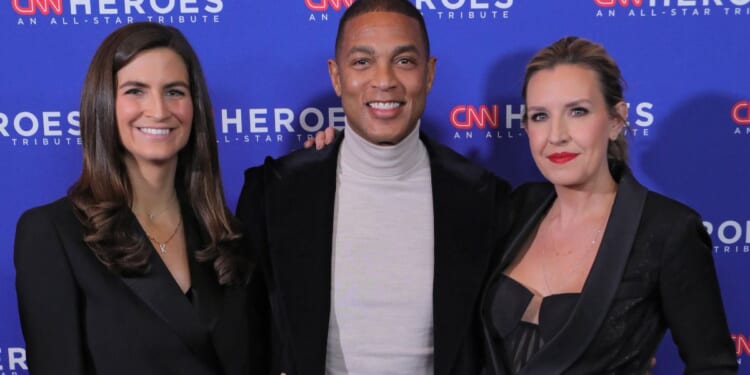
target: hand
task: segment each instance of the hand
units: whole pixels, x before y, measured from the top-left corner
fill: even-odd
[[[316,150],[320,150],[325,146],[333,142],[336,135],[336,131],[333,127],[329,127],[325,129],[317,132],[314,137],[306,140],[303,144],[304,148],[311,148],[314,144]]]
[[[649,361],[649,368],[645,374],[643,375],[653,375],[652,371],[651,370],[655,367],[656,363],[656,359],[655,357],[651,357],[651,358]]]

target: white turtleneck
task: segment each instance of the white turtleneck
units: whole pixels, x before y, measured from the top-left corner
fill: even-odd
[[[396,146],[375,146],[352,131],[347,131],[339,153],[334,214],[331,301],[325,373],[332,375],[349,374],[390,374],[433,375],[433,314],[434,226],[430,166],[427,152],[419,137],[419,125],[415,130]]]

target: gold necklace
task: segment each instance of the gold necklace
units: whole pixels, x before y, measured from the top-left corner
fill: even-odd
[[[175,228],[171,235],[168,237],[166,241],[162,242],[157,240],[154,236],[150,235],[146,230],[146,233],[147,237],[153,242],[159,246],[159,250],[162,254],[166,254],[168,241],[169,242],[170,242],[176,234],[181,225],[182,221],[182,216],[180,215],[178,223]]]
[[[146,214],[149,220],[149,221],[153,222],[156,218],[164,213],[170,208],[170,204],[176,197],[176,193],[174,193],[169,200],[166,205],[166,207],[159,212],[157,213],[149,213],[143,212],[143,214]],[[136,213],[141,213],[140,210],[137,210],[133,208],[130,208]]]
[[[577,272],[582,266],[587,255],[596,248],[597,239],[599,239],[607,221],[608,215],[604,215],[604,217],[600,220],[601,222],[597,229],[594,233],[588,249],[582,252],[575,263],[567,270],[568,278],[567,282],[561,284],[559,283],[561,289],[568,285],[570,281]],[[549,278],[547,268],[547,255],[545,250],[546,244],[542,246],[542,268],[544,281],[548,294],[552,293],[550,286]],[[552,246],[556,257],[561,254],[557,246],[557,241],[552,240]],[[572,250],[570,250],[564,255],[568,255],[572,254]]]

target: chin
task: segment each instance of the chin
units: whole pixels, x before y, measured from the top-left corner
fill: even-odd
[[[581,185],[585,183],[579,176],[572,176],[568,173],[543,173],[544,177],[551,183],[556,186],[569,187],[573,187]]]

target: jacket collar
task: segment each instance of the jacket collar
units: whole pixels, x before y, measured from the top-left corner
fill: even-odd
[[[265,174],[266,213],[268,220],[270,254],[272,269],[284,307],[285,318],[288,323],[293,356],[300,371],[309,369],[311,373],[324,373],[330,307],[333,222],[337,164],[337,158],[343,135],[331,145],[319,151],[302,150],[305,154],[277,160],[267,160]],[[436,375],[448,374],[469,329],[489,256],[487,240],[491,211],[485,198],[490,191],[479,167],[467,168],[467,162],[454,156],[421,133],[420,137],[430,156],[434,214],[435,256],[433,294],[434,351]]]
[[[619,165],[613,167],[612,172],[618,183],[618,190],[597,255],[582,290],[579,300],[570,317],[558,334],[533,356],[527,365],[520,373],[524,375],[541,374],[558,374],[563,372],[579,358],[589,345],[601,326],[612,303],[626,266],[636,235],[648,191],[634,179],[627,167]],[[493,273],[489,283],[494,282],[499,274],[513,261],[556,197],[553,187],[549,185],[540,195],[536,205],[526,209],[515,204],[521,211],[517,219],[521,222],[514,224],[516,234],[511,240],[499,266]],[[502,374],[504,370],[500,366],[505,355],[500,349],[495,351],[489,351],[490,361],[494,363],[496,373]],[[486,322],[484,326],[485,341],[490,341]],[[486,311],[483,300],[482,315]],[[484,323],[489,320],[485,316]],[[484,299],[490,298],[485,294]]]
[[[161,319],[189,346],[196,356],[211,365],[215,365],[217,360],[210,336],[211,330],[215,324],[220,313],[223,299],[223,293],[209,264],[197,263],[192,252],[202,247],[202,232],[189,206],[181,203],[181,209],[191,274],[191,287],[193,295],[193,303],[184,295],[154,248],[149,259],[150,270],[146,274],[138,276],[120,276],[121,280]],[[134,216],[131,217],[130,230],[150,244],[146,234]]]

